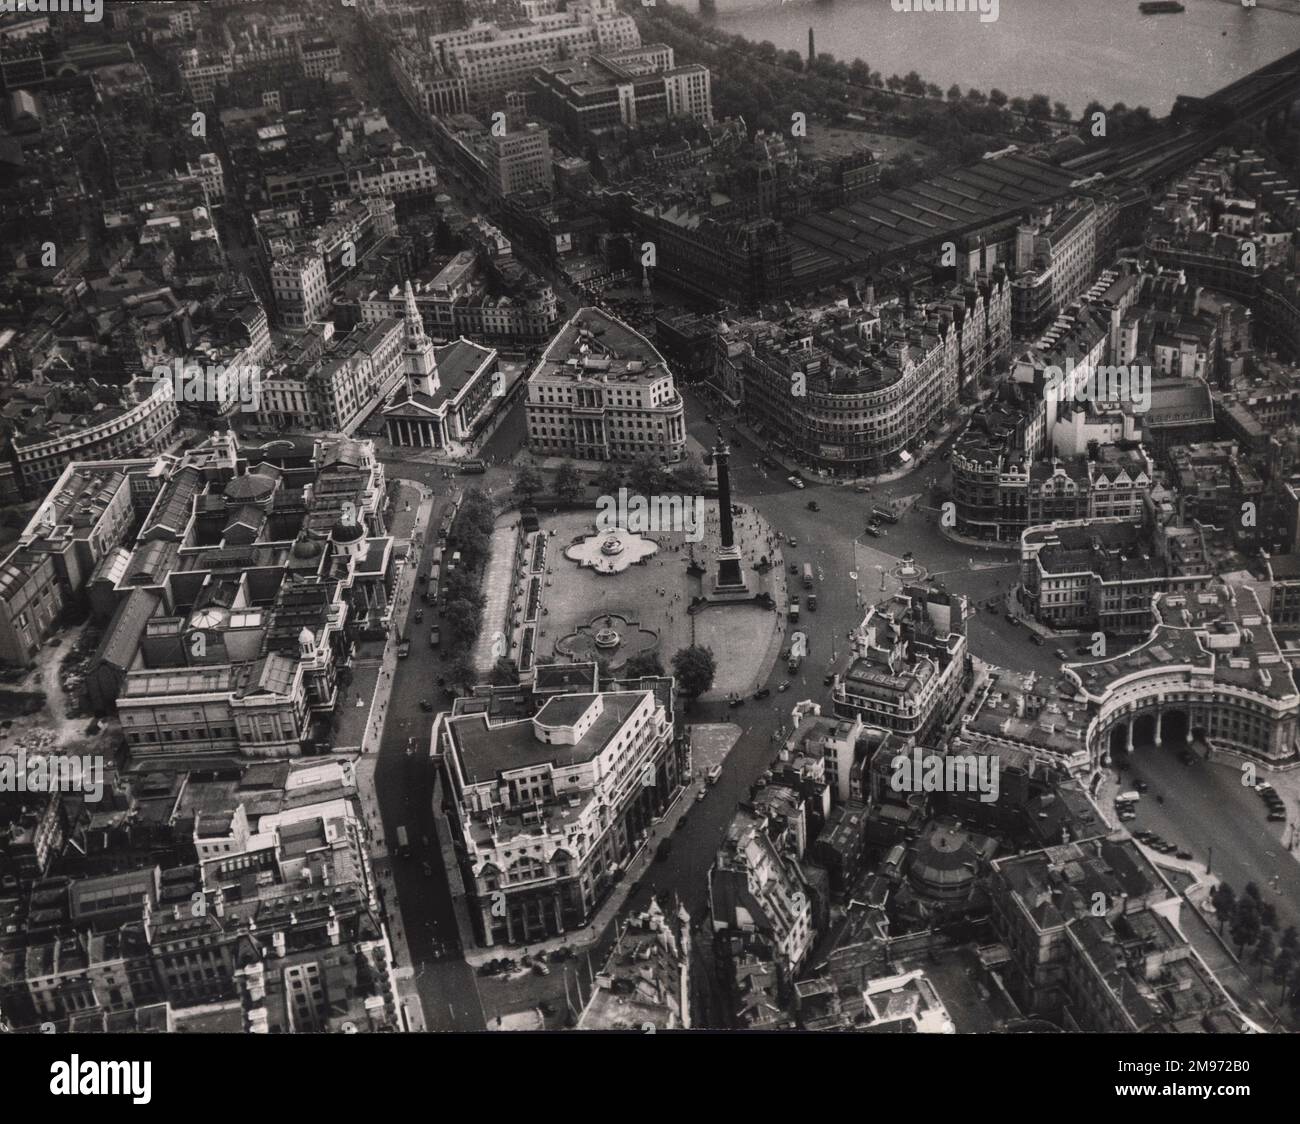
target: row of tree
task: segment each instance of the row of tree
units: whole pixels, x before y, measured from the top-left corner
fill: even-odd
[[[1251,881],[1239,897],[1228,883],[1222,883],[1211,890],[1210,900],[1214,907],[1221,935],[1226,930],[1240,961],[1257,968],[1257,980],[1263,982],[1266,971],[1279,990],[1278,999],[1290,1007],[1293,1016],[1300,1015],[1300,934],[1294,926],[1288,926],[1279,936],[1277,911],[1273,904],[1264,900],[1257,885]]]
[[[1041,94],[1012,98],[996,87],[988,92],[926,82],[916,71],[886,77],[859,58],[846,63],[823,51],[810,62],[797,50],[779,50],[771,41],[753,42],[721,31],[685,9],[672,5],[656,5],[639,10],[637,17],[651,25],[644,33],[673,46],[680,61],[705,62],[711,69],[714,107],[717,117],[742,116],[751,128],[787,134],[794,112],[838,124],[852,110],[866,116],[873,126],[892,134],[915,137],[937,151],[924,161],[906,153],[889,160],[881,177],[882,190],[893,190],[958,162],[968,162],[1009,141],[1034,143],[1050,138],[1049,122],[1064,124],[1073,121],[1068,105]],[[1119,102],[1108,110],[1093,102],[1076,124],[1084,139],[1113,139],[1151,130],[1155,123],[1146,107],[1131,109]],[[1098,132],[1095,111],[1105,112],[1104,132]]]
[[[650,496],[674,492],[686,495],[702,495],[709,483],[708,473],[698,458],[692,457],[669,469],[651,455],[645,455],[629,464],[606,461],[590,481],[599,495],[616,495],[619,489],[625,487],[637,495]],[[553,474],[549,492],[543,474],[531,465],[521,466],[516,473],[512,484],[513,497],[521,504],[533,504],[539,496],[549,494],[564,504],[577,505],[587,497],[588,484],[572,461],[564,460]]]

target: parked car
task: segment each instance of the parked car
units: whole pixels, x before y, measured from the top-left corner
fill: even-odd
[[[767,699],[771,693],[771,689],[767,687],[761,687],[754,692],[753,697],[756,700]]]
[[[789,573],[792,575],[797,575],[799,572],[799,565],[795,562],[791,562],[789,565]]]
[[[875,526],[869,524],[865,529],[866,533],[873,537],[882,537],[882,532]]]
[[[828,673],[824,676],[823,683],[824,686],[829,686],[833,684],[835,677],[834,673]]]
[[[697,791],[695,798],[696,802],[701,802],[707,797],[707,789],[703,788]]]
[[[778,687],[778,692],[784,692],[790,689],[791,685],[789,681],[782,681]]]
[[[728,702],[728,707],[734,709],[743,706],[745,702],[744,697],[735,694]]]
[[[787,478],[787,480],[790,484],[797,489],[803,489],[805,486],[804,482],[799,476],[792,475]]]
[[[1037,646],[1044,646],[1045,642],[1043,637],[1039,633],[1030,632],[1029,637],[1030,641]]]
[[[1061,648],[1055,648],[1054,655],[1063,662],[1068,661],[1069,657],[1065,650]]]
[[[820,510],[818,502],[815,500],[810,500],[807,504],[807,509],[814,512],[818,512]]]
[[[428,699],[421,699],[419,704],[422,711],[427,713],[433,711],[433,703]]]
[[[1275,810],[1268,813],[1267,820],[1271,822],[1284,822],[1288,819],[1288,815],[1285,810]]]
[[[424,613],[423,609],[416,608],[414,617],[415,623],[420,623],[423,621]]]

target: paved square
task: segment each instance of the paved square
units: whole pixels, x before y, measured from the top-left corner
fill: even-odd
[[[553,534],[548,549],[537,650],[541,663],[555,659],[555,642],[605,614],[617,614],[659,635],[659,657],[667,670],[676,651],[696,643],[712,648],[718,668],[710,698],[735,691],[750,692],[766,680],[783,645],[785,583],[778,545],[766,525],[749,509],[736,518],[736,532],[747,574],[756,589],[769,589],[777,605],[769,610],[752,603],[708,606],[692,614],[687,611],[693,597],[702,595],[715,566],[718,537],[717,501],[709,501],[703,537],[698,543],[688,543],[685,531],[658,531],[650,535],[660,547],[654,556],[617,574],[599,574],[564,557],[565,548],[596,530],[596,511],[546,515],[541,526]],[[506,619],[508,600],[521,605],[520,590],[509,582],[514,556],[513,532],[502,533],[514,520],[504,515],[493,538],[493,555],[483,587],[487,599],[482,636],[475,652],[475,663],[486,659],[492,636]],[[765,555],[777,562],[764,576],[752,567]],[[692,554],[708,569],[703,577],[689,573]],[[510,638],[517,643],[518,629]]]

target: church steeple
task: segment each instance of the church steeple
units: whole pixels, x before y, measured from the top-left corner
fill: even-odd
[[[411,283],[408,279],[405,283],[405,336],[408,348],[419,341],[426,340],[422,321]]]
[[[421,393],[431,396],[436,395],[440,385],[438,375],[434,345],[425,333],[421,317],[412,286],[409,280],[405,284],[405,324],[404,365],[409,394]]]

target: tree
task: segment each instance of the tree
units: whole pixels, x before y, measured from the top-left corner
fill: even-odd
[[[560,465],[555,477],[555,488],[558,498],[565,503],[577,503],[582,499],[586,491],[586,487],[575,465],[570,460],[565,460]]]
[[[1069,123],[1072,119],[1072,115],[1069,107],[1066,103],[1059,101],[1053,102],[1053,115],[1058,122]]]
[[[448,670],[448,679],[451,685],[463,691],[467,691],[473,687],[477,680],[477,672],[466,654],[461,654],[453,660]]]
[[[450,600],[444,610],[443,619],[454,646],[459,647],[466,647],[477,638],[480,626],[481,608],[470,600]]]
[[[960,86],[955,83],[947,90],[947,99],[954,102],[960,100],[962,96],[962,92]]]
[[[639,678],[645,676],[663,676],[664,670],[661,661],[657,652],[649,651],[640,653],[632,657],[627,663],[623,673],[626,678]]]
[[[513,492],[516,498],[522,503],[531,504],[536,496],[543,488],[544,484],[540,475],[531,465],[524,464],[519,470],[515,478],[513,486]]]
[[[486,561],[490,551],[490,539],[479,527],[468,527],[460,536],[457,543],[465,570],[470,572],[479,570]]]
[[[480,488],[473,488],[466,492],[462,499],[458,513],[459,528],[474,527],[485,535],[491,535],[495,524],[495,513],[490,499]]]
[[[849,64],[849,77],[851,82],[856,85],[864,86],[870,84],[870,70],[868,64],[858,57]]]
[[[1273,930],[1264,929],[1259,935],[1251,956],[1252,961],[1261,967],[1260,979],[1262,980],[1264,967],[1273,959],[1275,950]]]
[[[1008,97],[1004,92],[997,88],[992,88],[989,93],[988,98],[989,102],[996,107],[1003,108],[1008,104]]]
[[[799,51],[795,50],[787,50],[780,57],[780,64],[786,68],[796,72],[802,72],[804,68],[804,62],[803,57]]]
[[[673,672],[680,690],[688,697],[694,699],[707,692],[712,686],[716,670],[716,661],[710,648],[696,645],[679,650],[672,659]]]
[[[624,485],[625,477],[625,467],[617,462],[610,461],[604,463],[596,476],[594,483],[599,494],[615,496]]]
[[[632,490],[645,497],[657,495],[664,491],[667,482],[665,470],[653,454],[645,454],[635,460],[629,472],[629,483]]]
[[[1040,119],[1048,119],[1051,114],[1051,103],[1047,96],[1042,94],[1035,94],[1028,101],[1028,112],[1030,116]]]
[[[485,602],[484,596],[477,582],[465,566],[447,572],[443,585],[447,601],[467,600],[481,609]]]
[[[926,96],[933,100],[942,100],[944,95],[941,87],[934,83],[930,83],[925,86]]]
[[[511,686],[519,684],[519,671],[516,661],[509,657],[500,657],[495,663],[492,675],[492,681],[495,685],[506,686]]]
[[[1285,995],[1286,985],[1295,968],[1295,962],[1292,950],[1282,947],[1274,961],[1271,974],[1272,982],[1279,986],[1279,1000],[1283,999]]]
[[[1010,104],[1010,108],[1014,113],[1023,114],[1027,113],[1028,108],[1028,104],[1024,98],[1020,97],[1011,98]]]
[[[1225,925],[1234,915],[1236,908],[1236,901],[1235,894],[1231,886],[1226,883],[1222,883],[1212,889],[1210,893],[1210,898],[1219,921],[1219,931],[1221,934]]]
[[[966,99],[972,103],[978,105],[983,105],[987,100],[986,95],[978,89],[971,87],[966,94]]]
[[[708,473],[695,457],[681,463],[673,472],[677,485],[684,495],[699,495],[705,491],[709,480]]]

